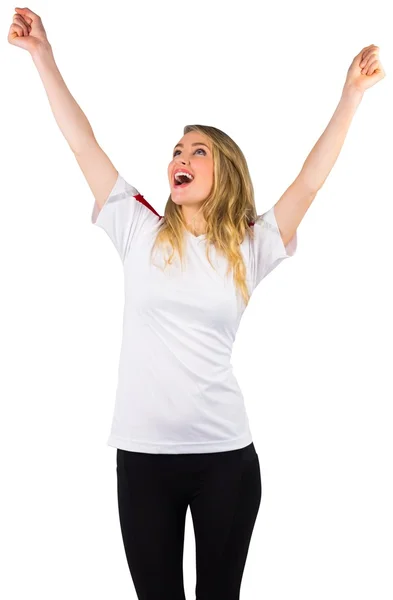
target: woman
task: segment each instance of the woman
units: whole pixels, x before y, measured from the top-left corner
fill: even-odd
[[[260,462],[254,447],[242,395],[231,367],[231,351],[239,323],[250,296],[261,280],[284,259],[296,254],[297,228],[337,159],[353,116],[365,90],[385,76],[378,56],[379,48],[373,45],[363,49],[354,59],[348,72],[340,102],[329,124],[305,162],[299,176],[271,209],[259,216],[256,211],[252,184],[244,155],[232,139],[217,128],[199,125],[186,126],[168,167],[170,194],[163,217],[120,175],[96,141],[90,125],[60,76],[40,17],[28,9],[17,9],[9,34],[9,42],[28,50],[42,78],[56,121],[74,153],[95,198],[91,221],[106,231],[122,259],[125,281],[124,325],[114,417],[108,444],[117,448],[117,474],[120,523],[127,560],[138,597],[145,600],[185,600],[182,565],[186,512],[190,506],[196,539],[197,599],[238,600],[247,553],[261,498]]]

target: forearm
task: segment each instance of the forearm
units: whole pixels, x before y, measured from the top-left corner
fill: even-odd
[[[308,156],[299,175],[310,188],[312,190],[316,192],[321,188],[333,167],[340,153],[354,115],[358,106],[361,101],[363,94],[356,90],[344,88],[340,101],[328,125]]]
[[[63,79],[55,62],[51,46],[47,45],[40,48],[31,54],[33,61],[37,68],[45,89],[55,119],[60,129],[73,152],[77,153],[86,146],[89,141],[94,138],[94,133],[88,120],[68,89]]]

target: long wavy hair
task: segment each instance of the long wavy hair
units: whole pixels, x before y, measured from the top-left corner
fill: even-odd
[[[254,198],[254,191],[246,159],[238,146],[226,133],[212,126],[198,125],[186,125],[183,134],[193,131],[203,134],[209,138],[212,144],[213,166],[213,185],[201,208],[206,225],[206,257],[213,268],[209,253],[209,243],[213,244],[217,252],[227,258],[228,265],[227,274],[232,270],[235,286],[240,293],[247,307],[250,296],[246,281],[246,267],[239,247],[247,234],[253,239],[254,233],[252,225],[256,222],[257,214]],[[185,224],[181,206],[172,201],[171,194],[166,204],[164,215],[161,219],[151,253],[160,246],[169,248],[170,254],[165,260],[164,270],[172,262],[176,250],[183,266],[185,237],[184,232]]]

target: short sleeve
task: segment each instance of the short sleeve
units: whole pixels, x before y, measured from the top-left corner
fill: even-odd
[[[284,245],[276,219],[273,207],[263,214],[257,217],[254,227],[254,247],[255,269],[255,283],[254,287],[286,258],[292,257],[296,253],[297,247],[297,231],[286,247]]]
[[[101,209],[101,211],[96,201],[94,204],[91,219],[92,223],[104,229],[112,241],[123,263],[125,259],[134,239],[145,227],[153,226],[160,218],[158,214],[150,204],[139,194],[138,190],[131,185],[118,173],[117,179],[107,199]]]

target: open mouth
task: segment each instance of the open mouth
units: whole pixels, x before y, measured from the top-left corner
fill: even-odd
[[[191,184],[194,178],[190,175],[185,173],[176,173],[174,177],[174,186],[177,188],[181,188],[186,187]]]

